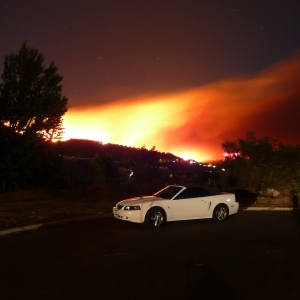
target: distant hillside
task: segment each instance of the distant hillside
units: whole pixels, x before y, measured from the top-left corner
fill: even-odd
[[[164,162],[172,161],[183,162],[181,158],[169,153],[160,152],[155,150],[149,150],[144,147],[138,148],[131,147],[114,144],[102,144],[102,143],[90,140],[76,139],[71,139],[67,141],[58,142],[57,146],[62,156],[81,158],[93,158],[96,154],[108,156],[117,161],[131,160],[137,162],[149,163],[161,161]]]
[[[219,168],[210,164],[204,164],[193,161],[185,161],[181,158],[170,153],[165,153],[154,150],[149,150],[144,147],[138,148],[131,147],[113,144],[103,144],[95,141],[79,139],[70,139],[70,140],[58,143],[57,146],[59,149],[61,155],[66,158],[73,158],[77,161],[83,159],[92,159],[97,153],[101,157],[106,157],[123,167],[130,168],[136,168],[137,165],[143,165],[151,167],[167,168],[171,172],[178,174],[186,174],[188,177],[197,174],[206,177],[214,177],[216,173],[220,170]]]

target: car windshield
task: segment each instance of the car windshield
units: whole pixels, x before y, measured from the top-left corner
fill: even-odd
[[[167,186],[167,187],[154,194],[154,196],[166,199],[171,199],[183,188],[179,186]]]

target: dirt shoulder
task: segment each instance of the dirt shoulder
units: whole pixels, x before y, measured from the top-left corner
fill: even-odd
[[[0,194],[0,230],[4,230],[17,227],[42,223],[58,220],[82,216],[95,215],[110,212],[114,204],[119,201],[117,196],[114,201],[113,197],[103,197],[103,192],[99,191],[94,192],[92,195],[83,196],[75,195],[69,192],[63,191],[55,191],[40,189],[36,190],[20,191],[10,193]]]

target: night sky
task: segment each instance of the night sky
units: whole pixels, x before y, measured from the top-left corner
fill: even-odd
[[[234,139],[244,136],[247,131],[253,131],[259,136],[269,136],[284,143],[300,144],[300,117],[300,0],[183,0],[179,1],[157,0],[44,0],[0,0],[0,64],[3,65],[4,55],[18,51],[23,41],[27,40],[29,46],[40,49],[46,59],[46,64],[53,60],[59,68],[59,74],[63,76],[63,94],[69,98],[69,110],[64,119],[65,138],[86,138],[138,147],[145,144],[148,149],[155,145],[159,151],[172,152],[185,158],[192,157],[201,160],[222,159],[221,143],[226,139]]]

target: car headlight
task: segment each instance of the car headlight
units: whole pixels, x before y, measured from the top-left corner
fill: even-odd
[[[137,206],[126,206],[125,205],[124,210],[141,210],[140,206],[136,205]]]

